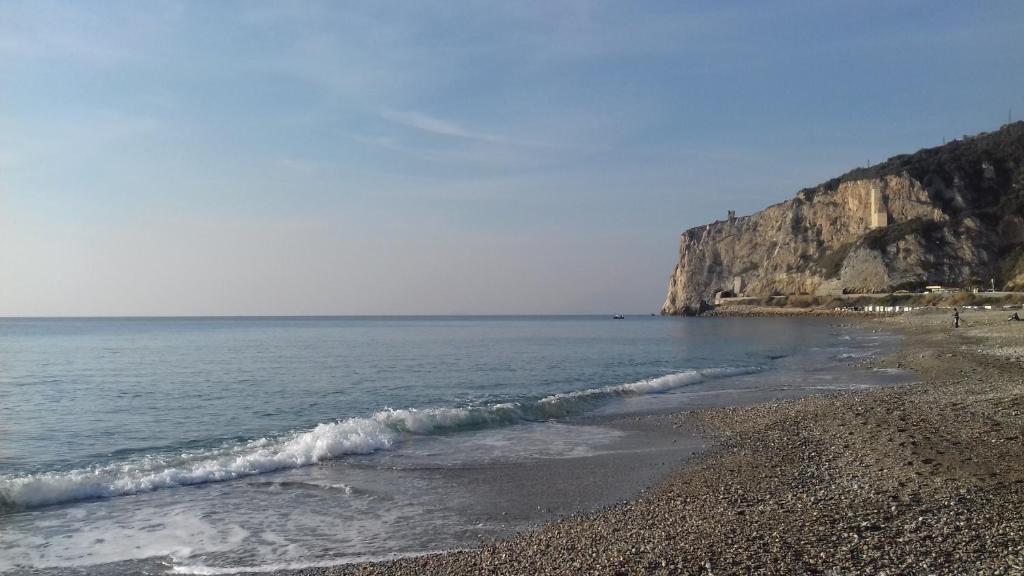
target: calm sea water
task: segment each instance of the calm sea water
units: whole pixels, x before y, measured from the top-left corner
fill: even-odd
[[[844,373],[836,368],[894,345],[894,337],[832,327],[823,321],[590,317],[390,318],[0,319],[0,572],[47,568],[62,573],[123,570],[126,563],[147,572],[212,573],[383,557],[465,545],[489,529],[465,519],[450,503],[467,497],[432,469],[595,455],[623,434],[592,419],[600,415],[735,403],[882,383],[886,376]]]

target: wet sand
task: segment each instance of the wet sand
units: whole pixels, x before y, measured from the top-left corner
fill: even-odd
[[[708,448],[708,443],[693,431],[678,425],[670,416],[644,416],[640,417],[604,419],[604,425],[625,432],[623,436],[611,444],[608,452],[582,457],[541,459],[448,468],[438,471],[439,477],[459,487],[466,496],[465,502],[456,505],[464,517],[475,519],[482,524],[507,524],[513,526],[554,520],[574,514],[581,510],[594,510],[636,496],[665,478],[692,457]]]
[[[472,549],[369,564],[303,570],[297,574],[684,574],[1024,574],[1024,365],[1024,323],[1010,323],[1002,311],[964,313],[964,327],[954,332],[944,310],[865,322],[906,335],[903,348],[884,360],[870,360],[871,368],[903,367],[918,372],[919,383],[864,392],[834,394],[744,408],[714,409],[650,418],[682,430],[703,432],[717,446],[687,461],[637,498],[590,513],[570,516],[509,539]],[[568,497],[561,490],[574,479],[555,476],[548,484],[559,502]],[[595,476],[613,471],[594,469]]]

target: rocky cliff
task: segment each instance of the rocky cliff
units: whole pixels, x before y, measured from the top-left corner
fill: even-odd
[[[866,293],[918,288],[932,284],[963,287],[988,286],[993,278],[998,288],[1024,289],[1024,122],[1016,122],[991,133],[985,133],[907,155],[897,156],[870,168],[860,168],[815,187],[802,190],[792,199],[748,216],[719,221],[687,230],[681,235],[679,260],[671,277],[662,314],[689,314],[699,312],[720,291],[737,291],[743,295]]]

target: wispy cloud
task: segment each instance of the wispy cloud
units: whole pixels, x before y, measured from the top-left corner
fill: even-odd
[[[414,111],[404,111],[389,109],[383,109],[378,113],[382,118],[396,124],[431,134],[490,143],[510,144],[517,143],[510,139],[487,133],[468,129],[454,122],[438,118]]]

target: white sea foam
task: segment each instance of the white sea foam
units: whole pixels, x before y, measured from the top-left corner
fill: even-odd
[[[0,477],[0,504],[7,507],[28,508],[83,499],[119,496],[172,487],[222,481],[290,468],[310,465],[328,459],[351,454],[366,454],[393,446],[400,434],[375,419],[354,418],[339,422],[322,424],[309,431],[295,434],[275,442],[264,439],[243,444],[233,449],[187,454],[171,458],[152,456],[101,466],[62,472],[47,472],[14,477]]]
[[[623,397],[665,392],[674,389],[702,382],[708,379],[729,377],[759,372],[763,368],[755,367],[746,367],[742,368],[713,368],[680,372],[630,383],[557,394],[543,398],[537,404],[541,413],[549,413],[552,417],[571,412],[580,402],[589,402],[610,397]]]
[[[394,447],[404,434],[427,435],[440,431],[503,425],[525,420],[545,420],[580,412],[586,405],[607,398],[660,393],[710,379],[755,373],[761,368],[717,368],[685,371],[630,383],[552,395],[539,400],[454,408],[383,410],[367,418],[351,418],[337,422],[320,424],[311,430],[276,438],[264,438],[219,449],[180,453],[172,456],[146,456],[106,465],[67,471],[38,473],[19,476],[0,475],[0,510],[30,508],[85,499],[115,497],[174,487],[224,481],[285,469],[296,468],[347,455],[366,454]]]
[[[198,552],[206,554],[224,552],[238,548],[251,535],[247,530],[234,523],[214,524],[200,514],[181,506],[160,509],[159,520],[155,520],[152,508],[133,510],[121,517],[114,517],[92,510],[86,520],[76,519],[72,513],[36,517],[29,526],[23,522],[5,526],[0,532],[0,574],[27,568],[38,569],[69,568],[135,559],[158,557],[187,558]]]
[[[169,574],[183,574],[201,576],[214,576],[244,573],[263,573],[331,567],[336,566],[340,563],[352,564],[368,562],[379,562],[440,552],[453,550],[428,549],[419,552],[378,555],[359,555],[319,562],[283,562],[246,566],[219,567],[200,564],[175,564],[170,570]]]

